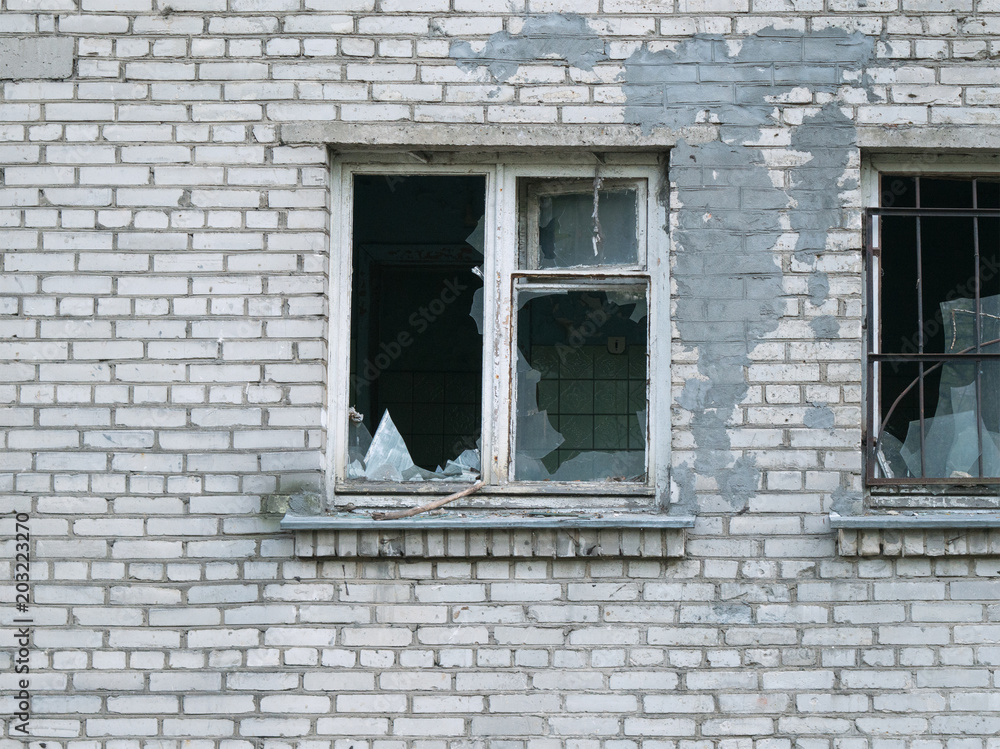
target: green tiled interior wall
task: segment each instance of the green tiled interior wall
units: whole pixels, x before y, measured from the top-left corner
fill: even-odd
[[[542,461],[551,472],[561,464],[584,451],[644,451],[645,444],[637,413],[647,408],[646,346],[630,344],[622,354],[614,354],[602,345],[568,346],[532,346],[529,361],[532,367],[542,373],[538,387],[538,409],[547,411],[550,422],[566,439],[561,446]]]
[[[443,454],[453,459],[464,450],[477,447],[469,435],[478,435],[480,429],[482,376],[477,372],[451,372],[445,373],[412,371],[384,372],[380,384],[380,402],[389,412],[405,442],[415,463],[432,471]]]

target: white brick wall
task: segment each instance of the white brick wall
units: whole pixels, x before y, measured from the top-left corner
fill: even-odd
[[[282,142],[280,127],[298,123],[621,123],[629,120],[624,70],[636,51],[674,49],[697,34],[722,34],[731,52],[761,29],[860,31],[876,43],[866,80],[823,95],[804,80],[771,106],[774,120],[751,141],[776,188],[793,188],[810,159],[794,149],[793,129],[833,99],[855,124],[974,126],[1000,125],[1000,5],[992,0],[591,0],[571,3],[546,0],[311,0],[269,3],[203,0],[0,0],[0,40],[56,36],[75,40],[74,73],[69,79],[0,79],[0,509],[30,513],[33,551],[32,745],[71,749],[163,747],[382,749],[493,746],[499,749],[703,749],[1000,749],[1000,581],[995,557],[839,557],[827,517],[835,492],[860,490],[861,276],[857,149],[839,187],[841,216],[813,265],[796,258],[789,226],[777,249],[785,316],[748,353],[747,392],[725,418],[729,457],[753,459],[761,474],[743,513],[735,514],[711,471],[694,476],[701,511],[682,560],[298,560],[267,499],[320,487],[324,481],[329,200],[326,148]],[[582,13],[609,57],[588,71],[554,58],[527,59],[505,80],[449,58],[452,42],[469,42],[478,53],[495,33],[521,34],[527,14]],[[690,410],[674,408],[673,462],[692,466],[699,451]],[[696,348],[677,331],[672,349],[675,398],[699,371]],[[14,712],[11,652],[3,641],[0,715]],[[816,269],[829,275],[830,296],[819,306],[808,301],[807,276]],[[832,409],[834,429],[807,428],[803,419],[817,401]],[[840,339],[817,341],[809,325],[821,316],[835,316]],[[5,514],[2,570],[13,579],[13,522]],[[9,718],[0,717],[0,749],[25,746]],[[13,586],[0,583],[4,605],[13,600]]]

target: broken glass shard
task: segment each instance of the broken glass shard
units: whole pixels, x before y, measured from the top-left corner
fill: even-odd
[[[481,215],[475,228],[471,234],[465,239],[466,243],[475,249],[480,255],[484,255],[485,239],[485,216]]]
[[[876,455],[881,472],[881,477],[888,478],[905,477],[909,475],[907,466],[901,455],[903,443],[888,431],[882,433]]]
[[[372,437],[361,420],[357,420],[350,418],[348,428],[348,459],[351,461],[358,461],[363,460],[368,451],[372,441]]]
[[[346,468],[346,478],[380,481],[418,481],[451,480],[471,481],[479,478],[480,466],[479,450],[466,449],[453,460],[448,460],[444,468],[438,466],[434,472],[421,467],[414,463],[403,438],[387,410],[384,414],[374,437],[368,437],[369,443],[363,459],[353,458]],[[349,431],[351,440],[358,436],[362,439],[367,433],[360,423],[352,421]]]
[[[386,410],[365,456],[365,475],[369,480],[398,481],[403,479],[403,472],[415,467],[401,435],[393,422],[388,410]]]
[[[354,460],[346,467],[346,477],[350,479],[361,479],[366,478],[364,466],[360,460]]]
[[[956,413],[931,417],[924,419],[924,470],[921,472],[920,447],[920,421],[911,422],[906,438],[900,451],[901,456],[911,476],[930,478],[966,478],[979,476],[979,429],[982,428],[983,442],[982,458],[984,477],[1000,477],[1000,435],[987,430],[974,410]]]
[[[454,459],[480,436],[482,419],[482,276],[486,179],[481,175],[354,175],[353,184],[350,371],[347,397],[373,432],[387,410],[415,468],[395,466],[403,480],[426,481],[442,476],[434,469]],[[370,439],[352,427],[348,431],[344,462],[360,461],[368,477],[397,478],[392,471],[365,460]]]
[[[483,331],[484,301],[483,288],[480,287],[475,290],[472,300],[471,307],[469,314],[473,319],[477,327],[479,334],[482,335]]]
[[[517,362],[518,388],[518,415],[516,428],[517,440],[517,454],[530,458],[539,459],[548,455],[564,442],[564,437],[553,427],[546,411],[538,409],[536,391],[537,385],[541,378],[541,373],[532,368],[519,349]]]

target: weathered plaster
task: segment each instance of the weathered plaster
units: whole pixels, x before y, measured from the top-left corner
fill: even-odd
[[[468,69],[485,65],[496,80],[501,83],[514,75],[522,62],[532,62],[549,59],[568,62],[571,66],[590,71],[596,63],[608,59],[605,41],[589,27],[585,18],[577,15],[551,14],[527,17],[521,33],[515,35],[502,31],[492,35],[482,50],[477,53],[467,41],[456,41],[451,44],[450,55],[458,61],[459,66]]]
[[[803,422],[806,427],[816,429],[832,429],[835,425],[835,413],[825,404],[815,404],[804,413]]]
[[[772,251],[782,232],[779,211],[787,205],[787,196],[773,185],[764,166],[749,166],[744,147],[717,142],[695,147],[682,142],[672,152],[671,176],[677,195],[674,262],[671,273],[677,293],[673,314],[683,345],[697,349],[699,378],[688,379],[678,405],[692,412],[691,427],[697,446],[693,466],[695,474],[716,479],[722,500],[735,509],[742,508],[757,487],[759,472],[752,457],[733,457],[727,426],[736,405],[742,401],[748,390],[744,369],[750,362],[749,353],[762,336],[775,330],[783,308],[781,268]],[[681,506],[690,506],[694,498],[694,474],[683,484],[684,473],[675,474]],[[757,207],[751,211],[745,209],[751,202]]]
[[[0,38],[0,80],[37,79],[60,79],[70,77],[73,72],[75,43],[74,38],[47,36],[46,37]]]
[[[671,174],[678,197],[673,276],[677,294],[674,317],[683,345],[697,348],[699,377],[688,381],[678,405],[692,412],[691,423],[697,446],[692,472],[678,465],[673,475],[682,506],[693,502],[695,475],[715,477],[723,503],[741,509],[757,487],[759,472],[751,456],[732,457],[729,423],[734,409],[748,393],[744,368],[754,347],[778,326],[784,293],[780,259],[775,253],[781,242],[784,215],[796,235],[795,259],[812,267],[825,248],[829,230],[842,225],[840,192],[857,186],[842,181],[856,147],[855,127],[835,103],[828,104],[792,128],[791,149],[808,155],[806,163],[793,171],[793,182],[786,191],[773,186],[762,148],[778,138],[777,103],[798,87],[806,87],[811,100],[818,92],[832,95],[845,80],[844,70],[859,71],[872,55],[873,40],[832,28],[808,36],[797,31],[767,29],[741,42],[736,50],[721,37],[698,36],[672,50],[635,52],[625,63],[626,120],[650,132],[663,125],[674,129],[700,121],[719,123],[721,142],[696,145],[681,143],[672,151]],[[824,273],[813,270],[808,281],[809,301],[818,306],[826,300],[830,285]],[[811,326],[817,338],[837,337],[840,328],[834,316],[815,317]]]
[[[835,317],[831,315],[824,315],[812,319],[809,324],[817,339],[834,339],[839,337],[840,326]],[[814,270],[810,278],[817,278],[821,288],[822,283],[826,278],[826,274]],[[813,304],[818,304],[814,300]],[[825,300],[821,299],[819,303]]]
[[[831,510],[841,515],[858,515],[862,514],[864,504],[862,494],[858,491],[841,488],[837,488],[833,493],[832,497]]]
[[[674,146],[680,138],[690,143],[708,142],[718,138],[718,128],[710,125],[696,125],[673,130],[658,128],[655,132],[644,134],[639,126],[615,124],[583,125],[527,123],[486,125],[461,123],[348,123],[332,121],[283,124],[280,130],[282,143],[291,144],[326,144],[339,152],[408,149],[431,152],[481,152],[485,149],[572,149],[610,151],[636,151],[647,152]]]
[[[786,235],[795,236],[793,255],[797,267],[806,269],[808,300],[817,308],[827,300],[830,286],[825,274],[815,267],[831,230],[845,225],[841,194],[857,187],[846,175],[857,151],[857,129],[836,102],[842,86],[866,87],[865,65],[873,56],[874,39],[832,27],[808,33],[768,28],[737,42],[713,35],[697,35],[665,50],[637,49],[624,63],[625,124],[638,125],[646,136],[662,128],[675,132],[697,125],[718,125],[719,139],[697,144],[680,139],[671,152],[671,179],[676,194],[672,278],[676,292],[672,314],[683,346],[697,350],[698,376],[687,380],[676,405],[691,412],[690,423],[696,445],[692,462],[675,462],[673,477],[677,510],[694,506],[696,477],[714,480],[723,505],[741,510],[757,489],[760,474],[752,455],[734,452],[730,435],[734,414],[749,392],[746,371],[754,348],[777,329],[786,308],[782,251],[788,249]],[[464,68],[484,64],[499,81],[514,75],[520,63],[554,58],[588,70],[606,57],[604,43],[595,37],[582,17],[563,14],[528,18],[522,35],[494,34],[478,55],[467,43],[453,43],[451,53]],[[803,157],[786,186],[776,185],[768,165],[767,149],[789,149]],[[814,317],[810,325],[817,339],[837,338],[840,326],[833,314]],[[808,410],[806,427],[827,428],[829,408]],[[783,108],[808,107],[803,115],[784,120]]]

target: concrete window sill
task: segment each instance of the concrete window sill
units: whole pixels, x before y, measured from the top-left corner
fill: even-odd
[[[1000,512],[964,512],[947,512],[850,516],[830,515],[831,525],[838,533],[838,551],[843,556],[973,556],[1000,555]]]
[[[695,525],[695,517],[628,513],[526,513],[452,513],[379,521],[349,513],[318,516],[284,515],[280,527],[295,533],[295,552],[298,557],[447,558],[491,557],[496,558],[594,558],[607,557],[676,558],[684,555],[685,530]]]

